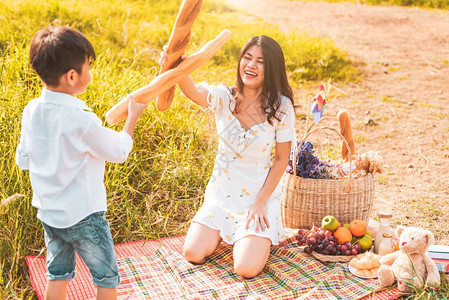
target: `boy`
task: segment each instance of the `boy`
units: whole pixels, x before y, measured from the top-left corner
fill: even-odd
[[[75,275],[75,253],[79,254],[89,268],[97,288],[97,299],[116,299],[116,288],[120,281],[110,228],[105,216],[107,206],[105,187],[103,182],[105,161],[121,163],[125,161],[132,147],[133,142],[132,137],[138,119],[147,105],[137,103],[130,97],[128,110],[129,114],[122,132],[117,132],[102,126],[100,120],[86,105],[83,101],[73,96],[84,92],[91,79],[90,66],[95,57],[94,49],[86,37],[79,32],[68,27],[60,26],[40,30],[33,38],[30,48],[30,63],[45,85],[40,97],[30,101],[23,111],[21,136],[16,155],[16,162],[21,169],[29,170],[31,184],[33,191],[32,205],[38,209],[37,216],[42,222],[47,250],[48,277],[45,299],[65,299],[67,284]]]

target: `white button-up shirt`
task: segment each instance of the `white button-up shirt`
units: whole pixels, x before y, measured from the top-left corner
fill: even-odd
[[[92,213],[100,211],[106,211],[106,193],[104,183],[105,161],[121,163],[125,161],[131,150],[133,142],[132,138],[125,132],[117,132],[102,126],[101,120],[90,110],[82,100],[67,94],[55,92],[43,89],[42,95],[38,98],[31,100],[24,110],[22,118],[22,125],[20,141],[16,153],[16,163],[21,169],[28,170],[33,191],[32,205],[38,209],[37,217],[46,224],[58,228],[68,228]]]

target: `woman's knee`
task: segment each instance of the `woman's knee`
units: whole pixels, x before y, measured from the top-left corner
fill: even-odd
[[[256,263],[246,262],[234,262],[234,270],[236,274],[248,279],[256,277],[262,270],[264,266]]]
[[[183,254],[187,261],[188,261],[195,264],[199,264],[203,263],[206,257],[207,256],[202,253],[201,253],[197,250],[193,249],[189,247],[184,247],[183,252]]]

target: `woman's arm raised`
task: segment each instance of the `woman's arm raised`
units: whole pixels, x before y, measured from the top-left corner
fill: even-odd
[[[208,106],[209,104],[207,100],[207,99],[209,92],[206,88],[195,84],[195,83],[191,77],[192,76],[186,76],[185,78],[181,80],[178,84],[181,90],[186,97],[190,99],[195,103],[204,108]]]

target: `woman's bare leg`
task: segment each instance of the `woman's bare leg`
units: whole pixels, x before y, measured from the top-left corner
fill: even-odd
[[[222,239],[221,238],[218,230],[212,229],[202,224],[192,222],[187,233],[184,245],[183,254],[189,262],[198,264],[203,262],[205,258],[213,253],[220,243]]]
[[[243,238],[235,242],[233,251],[234,263],[234,269],[237,274],[246,278],[252,278],[258,275],[266,264],[270,252],[271,240],[267,238],[251,235]]]

